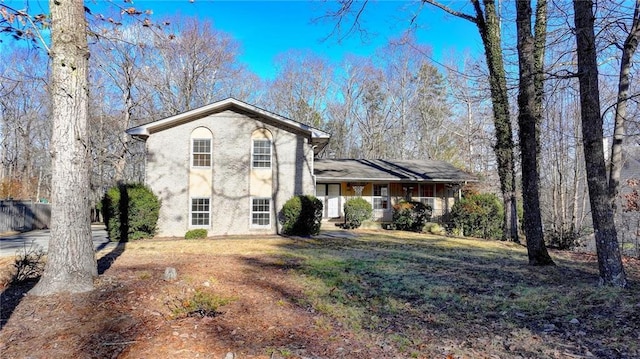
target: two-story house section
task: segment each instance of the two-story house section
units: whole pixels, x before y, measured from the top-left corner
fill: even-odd
[[[162,201],[158,226],[160,236],[183,236],[190,229],[203,228],[211,235],[266,233],[279,233],[277,213],[288,199],[297,194],[315,194],[315,183],[313,169],[314,156],[327,145],[330,135],[324,132],[235,99],[229,98],[200,108],[129,129],[127,133],[146,142],[147,157],[145,182]]]

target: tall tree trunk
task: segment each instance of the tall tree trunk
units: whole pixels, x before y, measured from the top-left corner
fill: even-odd
[[[489,72],[490,89],[493,107],[496,142],[494,149],[496,155],[504,206],[504,222],[503,233],[504,239],[519,242],[518,229],[515,171],[511,120],[510,116],[508,95],[501,43],[501,35],[499,19],[497,14],[494,0],[484,0],[484,14],[478,0],[472,0],[476,14],[475,22],[479,30],[485,49],[485,54]]]
[[[500,20],[496,9],[495,0],[483,0],[484,11],[479,0],[470,0],[474,8],[475,16],[463,13],[452,9],[435,0],[422,0],[422,2],[431,4],[453,15],[476,24],[484,46],[486,60],[489,72],[489,81],[494,117],[494,124],[496,139],[494,150],[497,162],[504,207],[503,239],[519,242],[517,210],[514,149],[505,70],[501,45],[501,39]]]
[[[608,188],[603,143],[603,122],[600,112],[598,73],[595,42],[593,4],[592,0],[573,0],[574,11],[578,66],[578,75],[580,91],[581,114],[585,163],[598,260],[600,276],[602,284],[625,287],[627,283],[620,252]]]
[[[634,14],[631,28],[622,48],[622,54],[620,66],[618,90],[615,117],[609,177],[609,191],[611,198],[611,205],[615,215],[617,197],[619,192],[619,188],[622,166],[622,150],[625,133],[625,122],[627,114],[627,101],[629,97],[630,77],[631,64],[633,56],[638,46],[638,40],[640,36],[640,0],[636,0]]]
[[[93,246],[90,223],[89,172],[88,91],[87,77],[89,52],[87,42],[85,12],[83,1],[75,0],[51,0],[49,4],[51,13],[51,74],[52,132],[51,142],[52,168],[52,200],[51,237],[48,250],[48,259],[43,276],[30,293],[37,295],[47,295],[64,292],[81,292],[93,290],[93,278],[97,275],[97,266]]]
[[[539,184],[539,174],[540,124],[542,117],[542,84],[536,85],[536,80],[542,82],[541,78],[535,79],[542,66],[536,66],[536,61],[542,61],[541,50],[531,32],[531,20],[532,12],[530,0],[517,0],[516,5],[517,44],[519,64],[519,86],[518,101],[519,111],[518,116],[521,157],[524,215],[524,227],[529,261],[529,265],[554,265],[553,261],[547,251],[544,241],[540,211]],[[546,21],[546,1],[538,1],[538,7],[536,19],[536,35],[541,34],[543,42],[545,30],[540,28]]]

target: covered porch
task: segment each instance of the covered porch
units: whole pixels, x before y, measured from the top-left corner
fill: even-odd
[[[440,221],[451,209],[455,202],[461,198],[461,186],[466,182],[477,180],[473,176],[445,162],[426,160],[409,160],[397,161],[375,160],[351,160],[319,159],[315,161],[316,189],[316,197],[322,201],[324,206],[323,219],[338,221],[344,217],[343,208],[345,202],[354,197],[361,197],[372,204],[374,220],[381,222],[389,222],[392,218],[392,206],[403,200],[419,201],[431,206],[433,210],[433,221]]]

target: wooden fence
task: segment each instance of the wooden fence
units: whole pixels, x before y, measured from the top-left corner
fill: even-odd
[[[51,208],[49,203],[41,203],[30,201],[1,200],[0,203],[0,233],[11,231],[18,231],[22,232],[31,230],[48,228],[50,223]]]

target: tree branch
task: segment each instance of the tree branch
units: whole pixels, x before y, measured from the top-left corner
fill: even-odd
[[[427,3],[434,6],[439,8],[444,11],[452,15],[466,20],[475,23],[477,23],[478,19],[474,16],[460,12],[433,0],[421,0],[424,2],[422,3]]]

